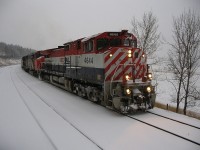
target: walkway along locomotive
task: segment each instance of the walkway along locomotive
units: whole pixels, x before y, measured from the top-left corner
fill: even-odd
[[[43,80],[48,80],[49,82],[66,90],[74,93],[81,97],[85,97],[92,101],[100,104],[109,108],[115,109],[123,113],[127,113],[139,110],[145,110],[153,108],[154,106],[156,94],[154,88],[151,83],[152,75],[149,71],[149,67],[147,63],[147,58],[145,54],[141,49],[137,48],[137,40],[134,35],[125,30],[120,31],[122,32],[105,32],[63,44],[63,46],[58,46],[58,48],[49,49],[35,52],[35,53],[22,57],[22,68],[26,71],[36,76]]]

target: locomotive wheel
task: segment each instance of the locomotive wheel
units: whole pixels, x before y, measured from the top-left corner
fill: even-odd
[[[83,97],[85,97],[86,93],[84,88],[80,83],[77,88],[77,92],[78,96]]]
[[[94,97],[93,92],[90,92],[88,96],[88,98],[90,101],[94,101]]]
[[[98,99],[95,92],[93,91],[92,90],[89,94],[88,99],[93,102],[98,102]]]
[[[70,92],[73,92],[73,82],[71,81],[69,81],[69,87],[68,87]]]
[[[38,76],[39,80],[43,80],[43,77],[41,73],[39,73]]]

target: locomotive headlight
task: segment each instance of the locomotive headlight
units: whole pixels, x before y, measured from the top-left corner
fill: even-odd
[[[111,54],[108,56],[112,57],[114,55]]]
[[[126,94],[128,95],[131,94],[131,91],[128,87],[126,90]]]
[[[132,56],[132,51],[130,50],[128,50],[128,57],[131,58]]]
[[[146,89],[149,94],[151,91],[151,87],[147,87]]]
[[[129,55],[128,53],[128,57],[131,58],[132,56],[131,52]]]
[[[152,74],[150,73],[149,72],[148,77],[151,81],[152,79]]]
[[[130,76],[129,75],[125,75],[125,78],[127,81],[130,80]]]

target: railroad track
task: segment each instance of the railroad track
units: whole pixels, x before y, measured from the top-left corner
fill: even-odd
[[[200,129],[200,127],[195,126],[181,121],[170,118],[162,115],[158,114],[148,111],[146,112],[160,117],[161,117],[172,121],[177,122],[181,124],[183,124],[197,129]]]
[[[52,110],[58,115],[65,121],[69,124],[76,130],[86,138],[99,148],[99,149],[103,150],[103,148],[99,145],[97,143],[84,133],[77,127],[65,117],[60,113],[51,105],[44,100],[46,99],[44,99],[39,95],[28,85],[23,81],[19,75],[15,72],[18,78],[31,92],[35,95],[44,103]],[[34,114],[31,110],[30,108],[23,97],[16,85],[13,79],[12,78],[11,74],[10,72],[11,79],[18,93],[22,99],[24,103],[35,120],[46,136],[47,137],[54,148],[55,149],[57,150],[57,147],[56,146],[41,125]]]
[[[125,116],[132,119],[147,125],[159,130],[160,130],[167,133],[180,138],[190,142],[199,146],[200,146],[200,143],[185,137],[178,134],[170,131],[166,129],[164,129],[160,127],[144,121],[135,117],[129,115],[123,114]],[[176,121],[178,120],[170,119],[170,118],[166,117],[166,119],[169,119],[173,121],[175,121],[182,124],[186,125],[190,125],[189,126],[191,125],[182,122]],[[193,127],[196,128],[196,126]],[[162,117],[165,118],[164,116]],[[159,116],[158,114],[157,116]]]

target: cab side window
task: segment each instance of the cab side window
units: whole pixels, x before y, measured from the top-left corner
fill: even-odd
[[[126,46],[130,46],[130,40],[129,39],[125,39],[123,45]]]
[[[81,49],[81,41],[78,41],[77,44],[77,49]]]
[[[84,48],[85,52],[89,52],[93,51],[93,41],[91,40],[84,43]]]
[[[131,46],[135,48],[137,48],[137,40],[131,40]]]
[[[107,47],[108,47],[109,43],[108,44],[108,39],[104,38],[99,38],[101,39],[97,39],[97,50],[101,50]]]
[[[70,49],[70,45],[68,44],[66,45],[64,45],[64,50],[69,50]]]

